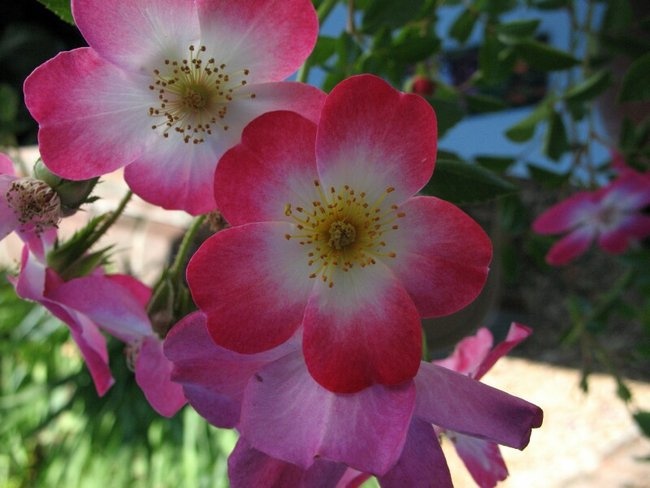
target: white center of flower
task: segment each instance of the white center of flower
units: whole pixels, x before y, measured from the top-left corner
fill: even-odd
[[[285,204],[285,215],[295,223],[297,233],[284,235],[287,240],[298,239],[300,245],[305,246],[308,265],[314,270],[308,277],[313,278],[319,277],[330,287],[334,287],[333,274],[337,268],[347,273],[356,266],[361,268],[376,264],[376,258],[396,258],[396,252],[387,249],[387,245],[382,237],[386,232],[398,230],[396,220],[405,216],[404,212],[400,212],[397,205],[389,205],[385,203],[386,197],[395,190],[390,186],[373,202],[369,202],[365,192],[357,192],[347,184],[338,189],[331,187],[328,192],[323,191],[319,181],[313,181],[320,198],[312,202],[310,208]]]
[[[5,196],[7,202],[14,212],[21,226],[20,230],[25,231],[32,229],[38,233],[48,228],[57,227],[61,217],[61,205],[59,196],[52,188],[43,181],[28,177],[15,179],[7,191]]]
[[[247,69],[231,72],[225,64],[217,64],[213,57],[205,60],[200,57],[206,52],[206,47],[189,45],[189,57],[181,60],[164,59],[164,67],[153,70],[153,82],[148,88],[157,94],[157,104],[149,108],[148,114],[157,121],[151,129],[161,132],[166,139],[172,133],[178,133],[185,143],[201,144],[205,137],[211,135],[215,129],[228,130],[227,117],[229,104],[237,95],[238,90],[247,84],[246,78],[251,72]],[[255,93],[246,93],[245,98],[255,98]]]

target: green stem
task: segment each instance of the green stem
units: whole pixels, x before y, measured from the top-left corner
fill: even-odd
[[[173,279],[178,279],[180,274],[184,268],[184,264],[187,258],[187,255],[194,240],[198,232],[205,220],[205,215],[202,215],[194,220],[186,232],[179,247],[178,251],[170,268],[169,269],[169,277]]]
[[[91,238],[87,242],[87,249],[90,249],[107,231],[116,221],[120,217],[124,211],[133,194],[131,190],[128,190],[127,192],[120,202],[118,206],[93,234]]]

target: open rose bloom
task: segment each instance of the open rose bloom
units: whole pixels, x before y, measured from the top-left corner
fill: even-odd
[[[374,384],[396,385],[412,378],[418,370],[421,352],[421,318],[450,314],[471,303],[483,287],[491,257],[491,243],[481,227],[454,205],[433,197],[415,196],[433,174],[436,151],[436,118],[430,105],[419,96],[400,93],[375,76],[363,75],[343,80],[327,97],[318,124],[292,112],[273,112],[257,118],[243,131],[242,142],[223,155],[215,175],[215,195],[220,211],[232,227],[209,238],[191,259],[188,269],[188,283],[197,306],[206,313],[210,334],[217,344],[241,353],[258,353],[275,347],[290,339],[300,327],[307,368],[318,383],[335,392],[354,392]]]
[[[255,117],[270,110],[294,110],[309,118],[316,119],[323,97],[322,91],[307,85],[280,81],[295,72],[313,49],[319,24],[310,0],[72,0],[74,20],[90,47],[61,53],[35,70],[25,82],[25,103],[39,124],[39,147],[44,162],[51,171],[64,178],[78,180],[100,176],[126,165],[125,178],[132,190],[146,200],[166,208],[181,209],[196,214],[214,210],[213,175],[218,160],[224,151],[238,142],[244,126]]]
[[[564,265],[585,253],[595,241],[605,252],[616,254],[624,253],[631,244],[650,235],[650,216],[641,212],[644,208],[650,205],[650,175],[627,169],[615,180],[603,188],[592,192],[584,191],[575,194],[545,211],[533,222],[533,230],[537,233],[546,235],[567,234],[552,246],[545,258],[550,265]]]

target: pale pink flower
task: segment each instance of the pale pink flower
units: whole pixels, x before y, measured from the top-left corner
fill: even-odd
[[[568,263],[586,252],[594,241],[605,251],[614,254],[624,253],[631,244],[650,235],[650,216],[641,212],[642,209],[650,204],[650,175],[626,170],[615,180],[599,190],[578,192],[545,211],[533,223],[533,231],[539,234],[567,234],[552,246],[545,259],[550,265],[562,265]]]
[[[291,486],[353,486],[366,472],[378,476],[382,486],[391,487],[415,486],[451,486],[450,474],[433,425],[522,450],[527,445],[532,429],[541,425],[542,413],[538,407],[460,374],[430,363],[422,362],[414,380],[390,387],[375,385],[353,394],[338,394],[321,387],[308,372],[299,345],[299,338],[295,338],[274,349],[257,354],[243,355],[220,347],[211,341],[204,314],[198,312],[185,318],[172,329],[165,340],[165,354],[174,364],[172,378],[182,384],[189,403],[210,422],[220,427],[237,427],[242,439],[229,460],[231,486],[268,486],[281,481]]]
[[[171,363],[163,356],[162,341],[153,331],[145,310],[151,291],[147,286],[129,275],[106,275],[98,268],[91,275],[64,281],[54,270],[47,266],[45,256],[57,237],[51,231],[44,240],[46,246],[44,254],[34,253],[27,244],[23,249],[20,275],[11,279],[19,296],[39,303],[69,327],[72,337],[78,346],[93,379],[98,395],[104,395],[114,381],[109,368],[109,358],[102,330],[126,343],[131,352],[131,360],[136,380],[152,407],[162,415],[171,416],[186,403],[180,386],[170,381]]]
[[[90,47],[61,53],[35,70],[25,81],[25,103],[39,124],[39,146],[44,164],[57,175],[72,180],[93,178],[125,166],[125,179],[133,191],[148,201],[166,208],[183,209],[195,215],[214,210],[213,175],[219,157],[239,140],[243,127],[256,116],[271,110],[294,110],[315,121],[324,95],[317,89],[301,83],[281,82],[301,65],[313,48],[318,30],[317,18],[310,0],[72,0],[72,10],[76,24]]]
[[[275,112],[259,117],[244,130],[241,143],[223,155],[215,175],[215,191],[219,209],[232,226],[208,239],[192,258],[188,267],[188,282],[196,305],[207,314],[211,336],[221,346],[243,353],[257,353],[280,345],[301,328],[305,358],[310,372],[319,383],[332,391],[353,392],[374,384],[400,384],[416,375],[421,352],[421,318],[449,314],[469,304],[483,288],[491,256],[491,242],[480,226],[454,205],[433,197],[414,196],[432,176],[436,153],[436,118],[429,104],[419,96],[399,92],[377,77],[364,75],[343,80],[327,97],[318,125],[292,112]]]

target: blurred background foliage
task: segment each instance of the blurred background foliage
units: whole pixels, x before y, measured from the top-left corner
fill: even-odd
[[[328,90],[344,78],[363,72],[378,74],[399,88],[423,95],[436,110],[442,142],[434,177],[423,191],[460,204],[486,218],[497,251],[493,273],[501,279],[502,307],[526,310],[536,333],[525,347],[538,347],[537,357],[547,360],[560,349],[566,350],[584,372],[583,388],[587,391],[589,372],[605,369],[617,379],[619,397],[631,401],[624,378],[631,375],[647,380],[650,351],[650,254],[648,243],[619,259],[603,259],[596,249],[567,268],[557,269],[544,264],[544,256],[554,239],[531,234],[530,223],[541,211],[579,189],[593,189],[613,178],[612,161],[617,154],[631,167],[644,172],[650,168],[650,3],[640,0],[313,0],[323,27],[314,51],[296,77]],[[112,341],[110,350],[116,385],[99,399],[65,327],[41,309],[17,299],[10,284],[3,278],[0,282],[0,486],[132,486],[137,487],[226,486],[226,457],[235,441],[233,433],[211,428],[188,407],[171,420],[160,418],[149,408],[126,366],[120,346]],[[73,24],[69,0],[13,0],[0,5],[0,150],[36,143],[37,128],[22,101],[22,83],[31,70],[60,51],[86,45]],[[486,141],[487,150],[467,156],[459,145],[444,146],[445,137],[464,124],[488,121],[491,114],[511,121],[501,132],[509,148]],[[550,15],[566,24],[566,43],[555,42],[543,21]],[[634,416],[644,432],[650,433],[650,413],[635,409]],[[468,146],[486,137],[478,130],[466,137]],[[521,305],[529,293],[544,310]],[[623,346],[614,352],[610,346],[623,336]]]

